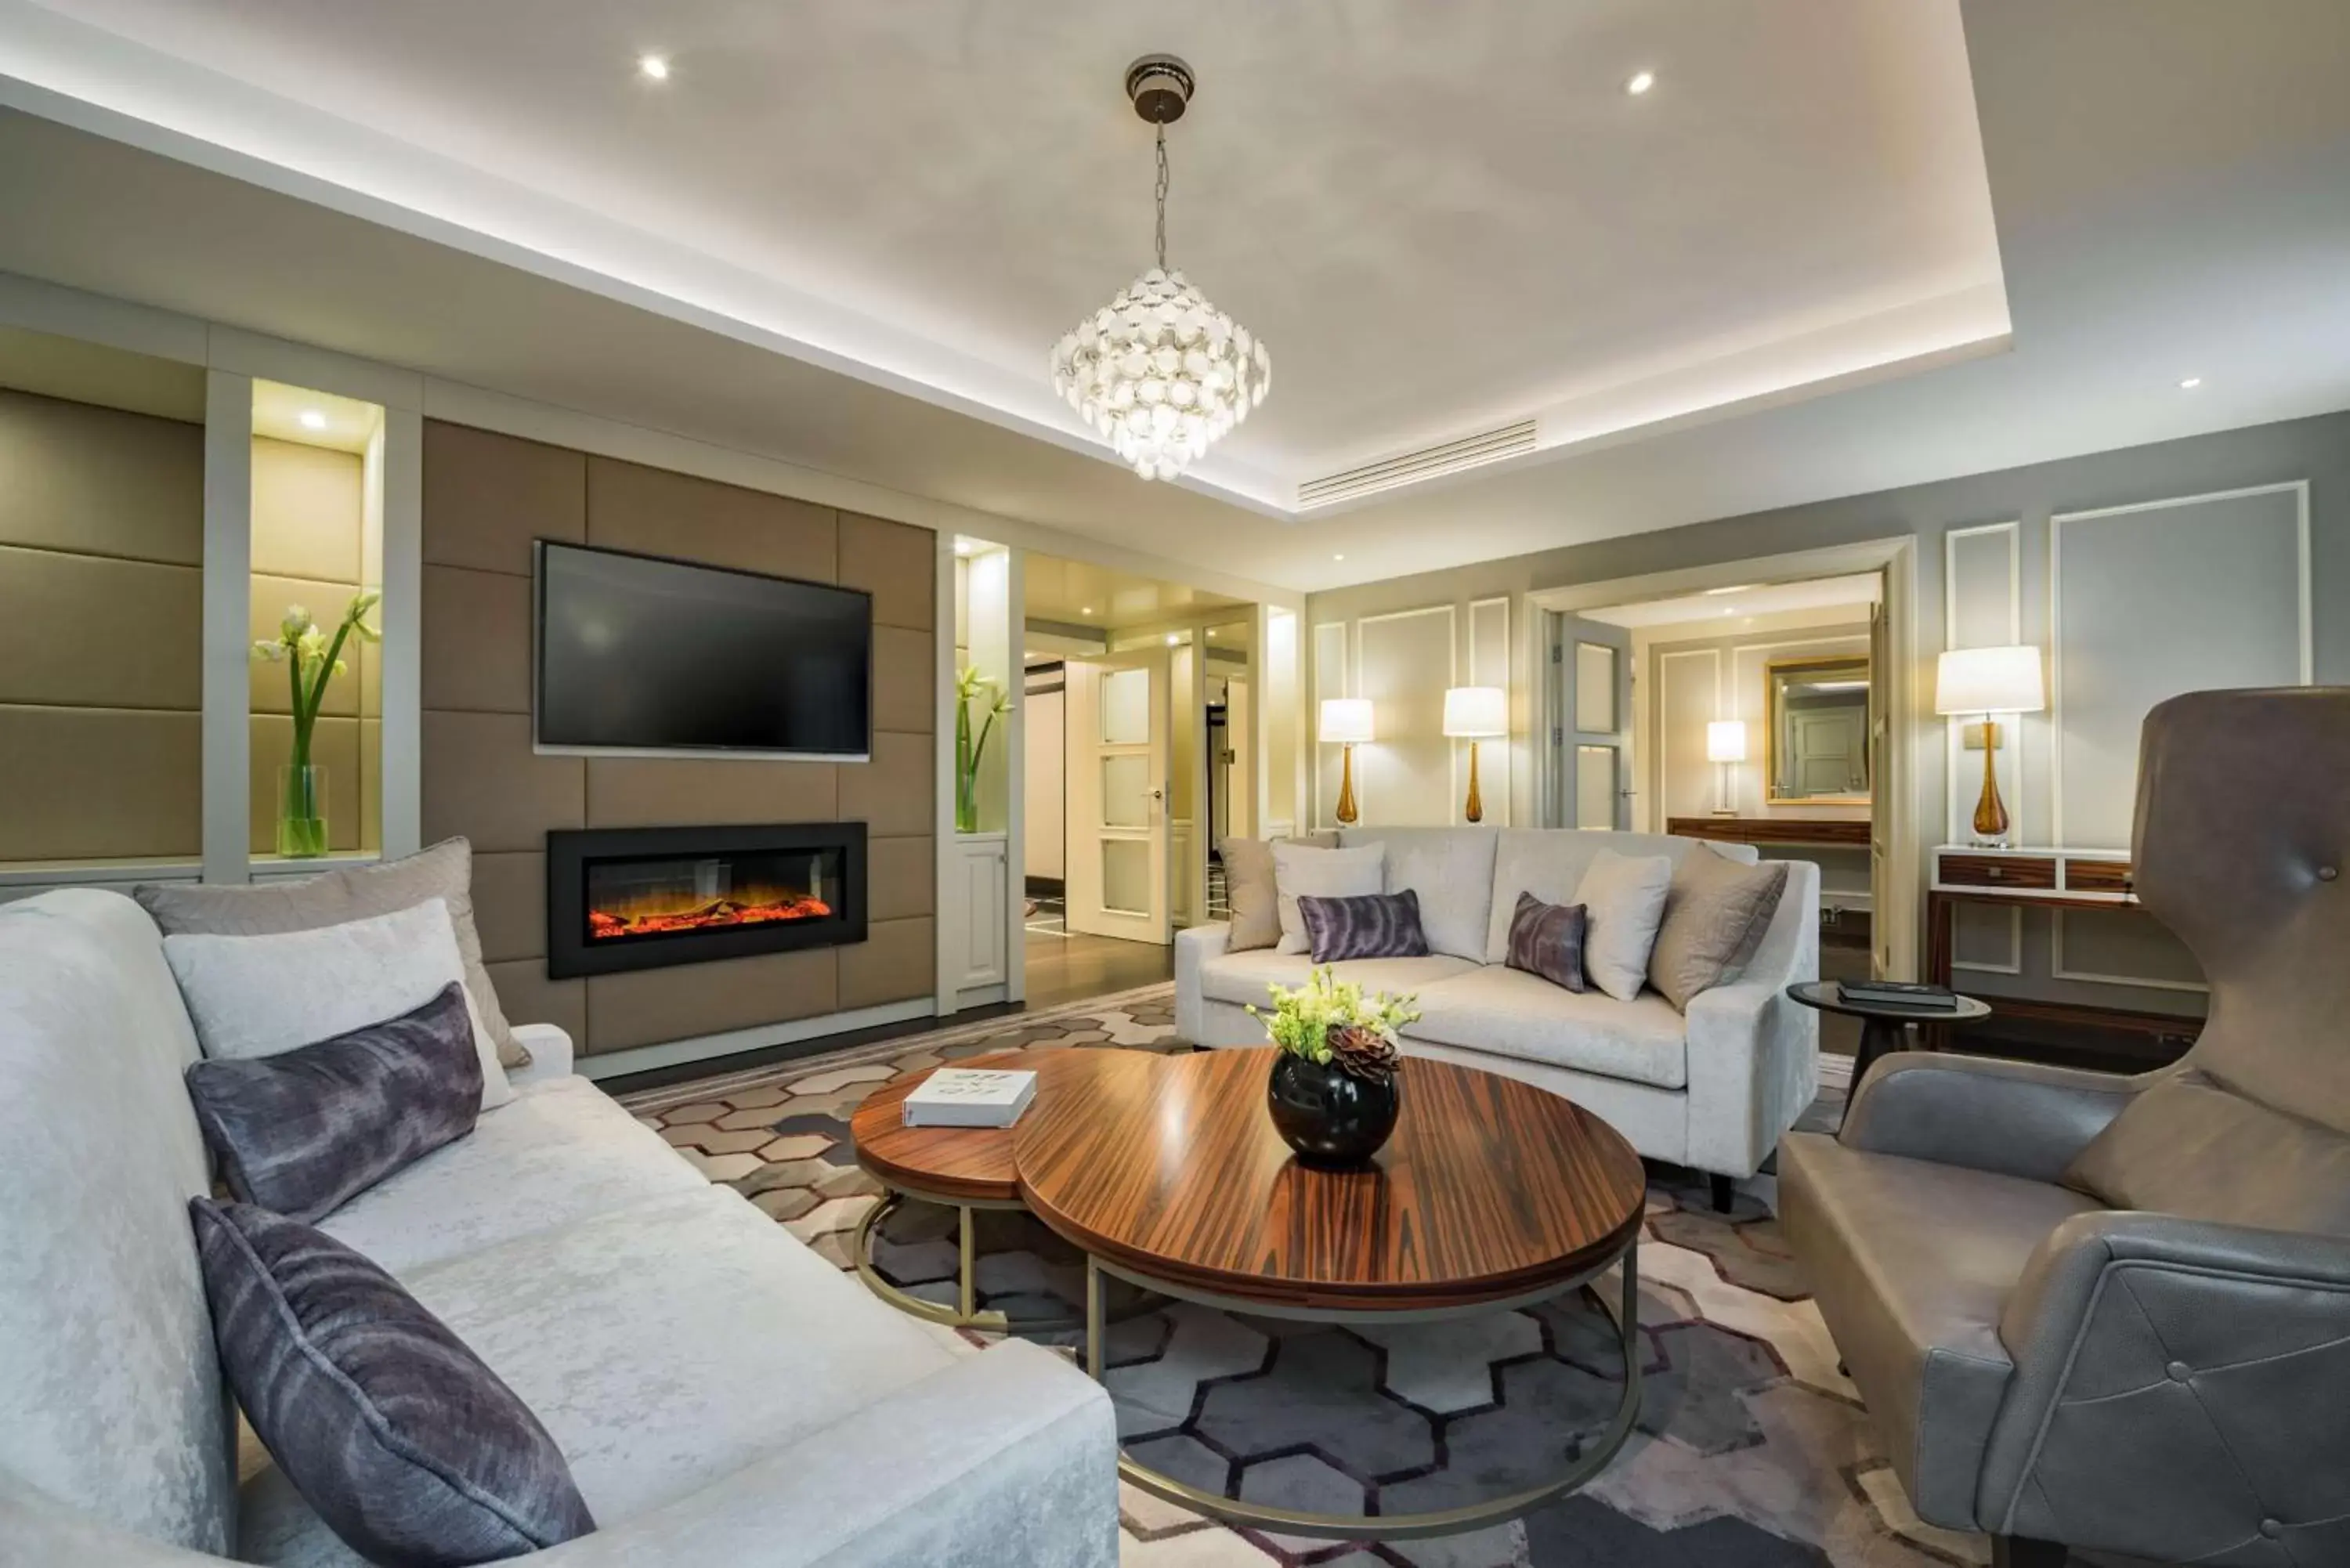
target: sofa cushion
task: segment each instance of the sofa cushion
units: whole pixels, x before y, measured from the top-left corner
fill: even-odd
[[[1587,913],[1581,904],[1557,905],[1545,903],[1526,893],[1521,893],[1513,914],[1506,967],[1538,976],[1568,991],[1580,992],[1586,989],[1583,946]]]
[[[2350,1137],[2238,1095],[2197,1073],[2165,1079],[2139,1094],[2076,1156],[2062,1177],[2064,1185],[2116,1209],[2146,1210],[2230,1225],[2350,1237]]]
[[[473,1350],[538,1417],[561,1449],[591,1512],[607,1530],[683,1497],[954,1364],[953,1339],[894,1311],[731,1190],[707,1186],[691,1194],[608,1213],[404,1275],[400,1282]],[[245,1484],[240,1544],[249,1560],[264,1563],[353,1564],[275,1468]]]
[[[1949,1526],[1970,1525],[1983,1449],[2013,1370],[1998,1331],[2002,1307],[2035,1248],[2066,1219],[2096,1207],[2093,1200],[2054,1184],[1850,1148],[1822,1134],[1790,1134],[1779,1146],[1780,1213],[1833,1337],[1882,1433],[1896,1473],[1925,1518]]]
[[[1280,914],[1272,840],[1232,837],[1222,840],[1218,849],[1224,871],[1229,915],[1226,950],[1239,951],[1275,946],[1281,937]],[[1280,842],[1326,848],[1337,848],[1340,837],[1335,831],[1293,836]]]
[[[1682,1088],[1687,1081],[1685,1020],[1664,999],[1650,992],[1625,1002],[1596,991],[1571,992],[1537,975],[1501,966],[1485,966],[1427,986],[1418,993],[1421,1018],[1402,1032],[1406,1041],[1421,1040],[1669,1088]]]
[[[1353,897],[1383,892],[1385,873],[1383,846],[1376,844],[1326,849],[1282,842],[1274,846],[1281,933],[1279,951],[1295,954],[1305,952],[1310,945],[1296,902],[1301,894],[1326,897]]]
[[[700,1191],[707,1181],[688,1160],[584,1077],[574,1076],[525,1085],[505,1108],[479,1121],[471,1136],[441,1148],[363,1193],[320,1222],[320,1229],[400,1274],[627,1207]]]
[[[1418,898],[1422,928],[1430,951],[1483,961],[1492,898],[1497,830],[1478,826],[1458,827],[1388,827],[1345,830],[1340,840],[1347,846],[1377,842],[1385,849],[1385,890],[1391,893],[1411,890]]]
[[[559,1449],[530,1409],[452,1331],[375,1263],[308,1226],[257,1207],[195,1199],[190,1205],[224,1366],[254,1429],[302,1497],[348,1546],[379,1563],[458,1567],[523,1554],[588,1534],[596,1528]]]
[[[1269,985],[1301,986],[1315,966],[1306,954],[1262,950],[1244,953],[1223,955],[1207,961],[1201,969],[1201,994],[1207,999],[1235,1004],[1270,1006]],[[1336,978],[1376,991],[1407,995],[1471,972],[1480,967],[1467,961],[1440,954],[1417,958],[1355,960],[1329,965]]]
[[[452,983],[463,985],[465,971],[445,903],[436,898],[391,913],[302,931],[255,935],[183,934],[165,937],[163,949],[208,1058],[265,1057],[330,1039],[414,1012]],[[484,1111],[504,1104],[512,1094],[493,1040],[468,994],[469,1037],[479,1057],[478,1098]]]
[[[239,1199],[303,1221],[316,1220],[395,1172],[471,1131],[480,1115],[480,1064],[461,982],[452,979],[432,1001],[409,1014],[265,1058],[202,1060],[188,1068],[186,1084],[208,1144],[220,1159],[224,1182]]]
[[[1674,865],[1667,856],[1632,857],[1604,848],[1594,857],[1572,900],[1585,907],[1584,958],[1587,978],[1602,991],[1619,1001],[1633,1002],[1646,985],[1650,956],[1665,907]]]
[[[453,836],[411,856],[378,866],[340,867],[296,881],[235,886],[167,884],[140,886],[133,895],[165,934],[264,935],[309,929],[378,916],[440,898],[448,909],[463,960],[467,990],[505,1066],[526,1065],[530,1054],[514,1037],[485,970],[471,898],[472,850],[468,840]]]
[[[186,1203],[212,1188],[205,1153],[181,1075],[199,1053],[152,922],[121,894],[73,888],[0,906],[0,1472],[104,1523],[195,1551],[224,1552],[232,1541],[234,1474],[229,1417]],[[8,1557],[9,1525],[0,1522],[0,1560]]]
[[[1506,961],[1509,925],[1520,894],[1527,892],[1548,903],[1571,903],[1591,861],[1602,848],[1632,857],[1663,856],[1677,865],[1698,841],[1676,836],[1593,830],[1503,829],[1498,831],[1484,961],[1499,965]],[[1753,846],[1721,845],[1717,851],[1742,864],[1754,864],[1760,857]]]
[[[1298,898],[1300,916],[1307,934],[1310,957],[1318,965],[1351,960],[1427,957],[1430,950],[1421,927],[1417,896],[1408,889],[1399,893],[1327,898],[1302,893]]]
[[[1739,864],[1707,844],[1684,855],[1671,875],[1664,912],[1649,956],[1648,981],[1683,1012],[1697,993],[1736,978],[1752,958],[1774,916],[1787,882],[1788,867],[1783,861],[1750,866]]]

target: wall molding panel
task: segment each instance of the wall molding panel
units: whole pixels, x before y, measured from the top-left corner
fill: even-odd
[[[1513,678],[1509,597],[1502,597],[1473,600],[1468,607],[1468,685],[1502,687],[1508,695],[1511,735],[1499,742],[1484,742],[1480,753],[1480,773],[1485,823],[1503,827],[1512,824],[1517,754],[1533,731],[1527,694]]]
[[[1660,651],[1656,661],[1659,671],[1654,723],[1657,791],[1650,829],[1661,833],[1665,820],[1674,815],[1704,815],[1714,807],[1713,791],[1710,786],[1702,799],[1683,802],[1670,792],[1675,774],[1671,762],[1674,723],[1675,660],[1707,660],[1704,680],[1708,689],[1707,716],[1719,717],[1722,707],[1723,674],[1721,649],[1707,649]],[[1698,738],[1701,755],[1702,732]]]
[[[1316,830],[1336,827],[1334,814],[1341,784],[1339,748],[1324,745],[1317,736],[1321,701],[1352,695],[1349,624],[1341,621],[1315,623],[1311,628],[1312,671],[1309,699],[1304,717],[1305,748],[1312,760],[1310,820]],[[1358,805],[1363,784],[1358,771],[1356,782]]]
[[[1442,735],[1443,689],[1459,683],[1458,612],[1451,603],[1358,618],[1353,626],[1354,662],[1349,694],[1372,701],[1375,742],[1356,750],[1356,783],[1363,822],[1380,826],[1445,825],[1458,823],[1464,792],[1459,774],[1460,747]],[[1431,686],[1425,676],[1432,667],[1445,670],[1442,685]]]
[[[2201,689],[2312,683],[2314,677],[2314,625],[2308,482],[2293,482],[2052,515],[2049,523],[2050,773],[2053,841],[2072,847],[2126,847],[2134,802],[2137,732],[2144,711],[2169,696]]]
[[[1949,530],[1944,536],[1944,648],[1948,649],[2022,643],[2022,525],[2021,519]],[[1964,844],[1971,835],[1972,806],[1979,792],[1980,758],[1970,766],[1964,740],[1969,720],[1944,720],[1946,812],[1943,843]],[[2032,843],[2026,828],[2026,739],[2033,727],[2056,723],[2052,690],[2050,712],[2035,716],[2013,715],[2001,722],[2007,742],[1995,764],[2002,800],[2007,804],[2016,843]],[[1975,559],[1972,592],[1961,581],[1970,577],[1969,557]]]

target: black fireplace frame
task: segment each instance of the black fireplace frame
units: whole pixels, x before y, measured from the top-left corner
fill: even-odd
[[[546,836],[547,975],[554,980],[720,961],[773,952],[862,942],[867,940],[868,824],[856,822],[550,831]],[[830,848],[842,851],[842,902],[833,918],[699,930],[674,938],[594,943],[587,936],[586,869],[590,859],[686,857]]]

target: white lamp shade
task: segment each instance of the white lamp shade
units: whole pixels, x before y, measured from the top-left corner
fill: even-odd
[[[1740,720],[1710,721],[1707,727],[1707,757],[1709,761],[1718,763],[1738,763],[1747,759],[1746,723]]]
[[[1366,699],[1326,699],[1320,705],[1318,737],[1323,743],[1361,743],[1372,741],[1372,703]]]
[[[2032,644],[1948,650],[1939,656],[1936,711],[1943,715],[2040,711],[2046,706],[2040,648]]]
[[[1450,689],[1445,692],[1442,729],[1447,737],[1471,739],[1503,737],[1508,734],[1507,692],[1501,687],[1462,687]]]

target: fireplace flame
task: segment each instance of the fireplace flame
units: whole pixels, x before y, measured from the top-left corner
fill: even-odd
[[[827,902],[814,895],[775,892],[762,889],[733,897],[715,898],[684,909],[669,909],[634,906],[619,910],[592,909],[588,917],[590,940],[624,939],[681,931],[711,929],[829,918],[834,912]]]

